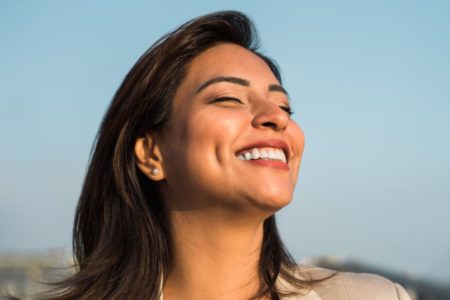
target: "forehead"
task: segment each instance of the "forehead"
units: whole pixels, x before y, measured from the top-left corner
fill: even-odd
[[[254,53],[238,45],[232,44],[220,44],[206,50],[192,60],[188,68],[184,83],[184,88],[189,87],[193,89],[197,88],[206,81],[212,78],[222,76],[232,76],[248,80],[253,85],[261,84],[265,86],[279,83],[266,62]]]

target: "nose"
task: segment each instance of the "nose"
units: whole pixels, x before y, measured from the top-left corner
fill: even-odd
[[[258,107],[254,117],[252,121],[252,125],[257,128],[267,128],[271,129],[275,131],[281,131],[285,130],[289,122],[290,118],[289,114],[281,108],[278,104],[267,101],[263,101],[266,103],[261,103]]]

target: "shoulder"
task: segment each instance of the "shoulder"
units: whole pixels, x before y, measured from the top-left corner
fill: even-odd
[[[410,299],[404,289],[399,285],[383,277],[374,274],[360,273],[338,272],[335,276],[323,282],[316,285],[314,289],[322,299],[338,299],[334,296],[337,294],[342,295],[341,299],[349,299],[386,300],[390,299],[394,300],[405,300]]]
[[[299,267],[299,276],[304,279],[319,279],[328,277],[334,275],[330,278],[313,285],[309,298],[313,299],[328,300],[354,300],[358,299],[373,300],[410,300],[410,298],[404,289],[398,284],[378,275],[362,273],[338,272],[326,269],[311,267]],[[308,299],[308,295],[299,297],[296,299]]]

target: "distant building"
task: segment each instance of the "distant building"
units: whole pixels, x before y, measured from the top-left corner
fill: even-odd
[[[30,295],[35,294],[45,289],[46,286],[39,282],[51,282],[65,277],[73,271],[73,261],[70,255],[66,254],[60,250],[53,250],[43,253],[0,254],[0,295],[5,292],[21,299],[30,299]]]

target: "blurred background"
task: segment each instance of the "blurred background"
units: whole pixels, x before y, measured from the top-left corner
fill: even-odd
[[[5,1],[0,3],[0,285],[16,292],[28,288],[30,280],[45,277],[49,266],[70,263],[71,234],[74,211],[94,138],[102,117],[113,95],[127,72],[144,51],[159,37],[191,18],[217,10],[234,9],[248,14],[255,23],[260,35],[262,52],[275,59],[281,67],[285,87],[289,91],[296,119],[305,132],[306,144],[297,190],[292,204],[277,215],[281,233],[288,248],[298,261],[347,270],[377,272],[404,284],[416,299],[450,299],[450,2],[445,0],[309,1],[161,1]]]

